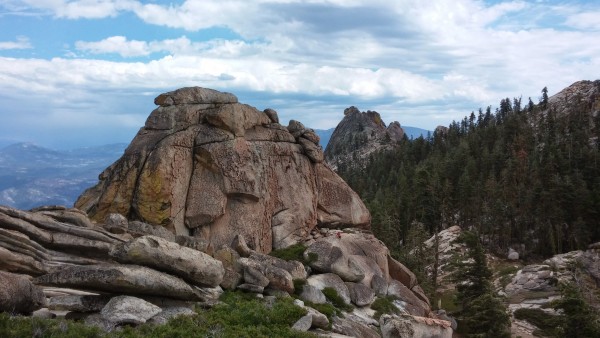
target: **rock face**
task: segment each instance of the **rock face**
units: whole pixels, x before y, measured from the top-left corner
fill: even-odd
[[[380,150],[393,148],[398,141],[402,140],[404,136],[404,132],[399,123],[395,121],[386,126],[378,112],[372,111],[360,112],[356,107],[352,106],[344,110],[344,117],[338,125],[332,135],[325,151],[325,160],[334,168],[338,168],[339,165],[354,165],[357,159],[365,159],[372,153]]]
[[[39,285],[77,288],[115,293],[125,293],[143,295],[163,296],[178,299],[203,301],[207,300],[204,290],[189,285],[179,278],[144,267],[133,265],[120,265],[116,266],[96,265],[65,268],[58,272],[36,278],[34,282]]]
[[[222,263],[210,256],[200,251],[180,246],[176,243],[154,236],[143,236],[128,242],[117,245],[110,252],[111,257],[121,263],[139,264],[151,267],[161,271],[165,271],[180,277],[189,282],[195,285],[201,285],[213,287],[217,286],[222,282],[225,271]]]
[[[380,318],[380,325],[383,338],[415,338],[419,337],[438,338],[451,338],[453,330],[451,329],[451,325],[449,321],[420,317],[405,316],[398,318],[385,315]]]
[[[0,312],[5,312],[19,314],[29,314],[45,305],[45,298],[41,289],[31,283],[28,279],[23,276],[0,271]]]
[[[101,311],[102,317],[111,322],[121,324],[125,323],[138,324],[143,324],[149,319],[161,312],[161,308],[157,306],[138,298],[127,296],[119,296],[111,299]]]
[[[360,199],[334,172],[321,162],[323,155],[315,133],[294,120],[287,128],[279,124],[276,112],[270,108],[265,112],[237,102],[235,95],[192,86],[160,95],[154,101],[161,106],[153,111],[122,157],[102,173],[96,186],[87,190],[76,202],[76,207],[87,212],[93,220],[100,221],[112,213],[120,213],[129,219],[162,226],[177,235],[192,235],[206,240],[212,248],[217,248],[224,244],[230,245],[237,233],[247,240],[249,248],[267,254],[274,248],[282,248],[302,241],[317,224],[329,227],[344,227],[369,226],[370,216]]]
[[[579,250],[557,255],[545,260],[540,264],[524,265],[512,278],[511,282],[505,286],[504,291],[507,297],[509,310],[513,312],[519,309],[538,309],[553,315],[559,314],[551,307],[552,302],[561,298],[560,285],[566,283],[575,283],[582,293],[584,299],[591,305],[597,304],[597,286],[600,281],[600,276],[598,272],[600,267],[600,243],[596,243],[589,246],[588,250]],[[513,323],[518,330],[528,334],[536,329],[535,324],[514,318]]]
[[[576,82],[549,98],[548,103],[549,107],[555,111],[558,115],[563,115],[578,109],[582,111],[589,112],[590,125],[593,125],[592,118],[600,112],[600,80],[592,81],[585,80]]]

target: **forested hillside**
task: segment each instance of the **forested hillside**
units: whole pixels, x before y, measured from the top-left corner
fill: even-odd
[[[519,247],[523,255],[545,256],[584,248],[589,244],[600,240],[600,131],[600,81],[580,81],[549,99],[545,87],[538,102],[518,98],[501,100],[498,108],[487,107],[445,127],[438,127],[431,138],[404,139],[393,150],[372,154],[360,165],[338,167],[339,173],[364,200],[372,213],[374,230],[392,250],[398,250],[415,221],[423,223],[430,234],[452,225],[474,230],[481,234],[488,249],[505,255],[509,247]]]

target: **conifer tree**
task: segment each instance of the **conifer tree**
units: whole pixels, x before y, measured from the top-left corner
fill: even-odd
[[[562,290],[562,298],[554,303],[554,307],[562,311],[562,316],[563,324],[560,329],[563,337],[577,338],[600,337],[600,319],[591,306],[587,304],[584,300],[580,290],[574,284],[564,284]]]
[[[466,246],[466,255],[455,264],[456,269],[451,278],[456,284],[457,293],[456,298],[462,309],[458,314],[459,324],[459,330],[465,333],[469,337],[510,337],[509,327],[510,319],[505,306],[495,294],[491,282],[492,273],[488,267],[484,250],[477,235],[472,232],[466,231],[461,234],[457,240]]]

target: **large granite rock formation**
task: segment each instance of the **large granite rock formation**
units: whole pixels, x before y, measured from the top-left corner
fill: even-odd
[[[24,296],[18,311],[26,313],[44,305],[41,286],[51,311],[70,311],[64,318],[85,318],[84,322],[110,331],[121,325],[135,325],[145,322],[163,323],[172,316],[193,314],[189,307],[212,307],[224,289],[257,293],[267,303],[277,295],[287,296],[294,292],[307,301],[318,303],[332,302],[332,287],[345,304],[345,316],[329,318],[309,306],[299,305],[308,311],[293,327],[300,330],[318,329],[351,336],[378,337],[379,322],[373,318],[374,310],[370,308],[377,297],[389,297],[404,316],[409,330],[417,330],[422,320],[416,317],[436,317],[412,272],[391,257],[388,248],[369,231],[370,215],[356,194],[324,162],[318,136],[299,122],[291,121],[288,127],[279,126],[277,114],[272,108],[262,112],[241,103],[231,94],[200,88],[185,88],[158,96],[155,101],[158,105],[123,156],[100,175],[100,182],[80,197],[76,205],[88,212],[92,219],[80,210],[54,206],[25,211],[0,206],[0,270],[29,275],[18,287],[0,289],[0,311],[17,311],[17,306],[10,297],[14,289]],[[275,248],[285,248],[298,243],[304,245],[290,248],[297,260],[285,260],[268,254]],[[444,329],[449,322],[427,321],[439,329]]]
[[[335,129],[325,150],[325,159],[332,167],[337,169],[341,165],[353,166],[360,160],[367,158],[371,154],[380,150],[387,150],[391,149],[396,145],[398,141],[402,140],[405,134],[399,122],[395,121],[386,126],[381,118],[380,114],[374,111],[360,112],[356,107],[352,106],[344,110],[344,117]]]
[[[329,227],[367,227],[370,222],[370,215],[358,196],[323,162],[323,153],[318,144],[318,136],[297,121],[291,121],[287,128],[279,124],[276,112],[270,108],[263,112],[244,104],[238,103],[234,95],[193,86],[162,94],[155,99],[158,108],[153,111],[122,157],[101,174],[99,183],[85,192],[75,204],[77,208],[86,211],[93,220],[101,221],[110,213],[120,213],[128,218],[163,226],[178,235],[191,235],[202,238],[214,248],[231,243],[236,234],[243,235],[251,248],[263,253],[302,241],[317,224]]]

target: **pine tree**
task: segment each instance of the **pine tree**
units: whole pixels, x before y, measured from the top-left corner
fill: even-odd
[[[563,337],[577,338],[600,337],[600,319],[591,306],[586,303],[579,289],[574,284],[565,284],[561,290],[562,298],[554,303],[555,308],[563,311],[562,317],[563,323],[561,329]]]
[[[484,250],[477,235],[472,232],[466,231],[461,234],[457,240],[466,246],[466,256],[454,264],[456,269],[451,278],[456,284],[457,293],[456,297],[458,302],[461,306],[461,310],[457,315],[459,322],[459,330],[471,337],[510,337],[509,327],[510,321],[506,308],[494,293],[491,281],[492,273],[488,267]]]
[[[540,104],[541,104],[542,108],[543,109],[547,109],[548,99],[548,91],[547,87],[544,87],[542,90],[542,96]]]

